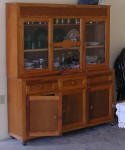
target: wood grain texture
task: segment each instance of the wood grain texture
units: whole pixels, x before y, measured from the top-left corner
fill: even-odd
[[[71,5],[49,4],[21,3],[7,3],[7,17],[6,15],[7,23],[7,66],[8,88],[8,105],[9,127],[9,134],[23,142],[35,138],[45,136],[55,136],[60,135],[65,132],[71,131],[112,121],[113,119],[113,111],[112,104],[114,104],[114,72],[109,69],[109,49],[110,43],[109,39],[110,31],[110,6],[94,5]],[[48,24],[48,67],[45,69],[32,69],[26,70],[24,67],[24,23],[29,21],[32,22],[46,21]],[[87,53],[86,48],[86,39],[85,35],[86,29],[86,24],[88,21],[99,22],[104,22],[105,26],[105,46],[95,46],[96,49],[105,47],[105,61],[101,64],[86,64],[86,57]],[[79,28],[80,34],[80,40],[76,42],[71,41],[65,39],[64,41],[59,43],[53,42],[54,24],[54,19],[57,18],[79,18],[80,20]],[[80,54],[80,61],[79,59],[80,68],[76,69],[54,70],[54,51],[55,47],[60,47],[60,46],[66,49],[70,49],[70,47],[77,46]],[[98,29],[97,37],[100,38],[101,29]],[[39,49],[30,49],[31,53]],[[88,46],[89,50],[94,46]],[[56,29],[60,26],[56,25]]]
[[[6,11],[7,9],[6,18],[6,27],[7,47],[6,45],[7,53],[7,67],[8,65],[7,69],[8,77],[17,77],[18,75],[18,50],[17,52],[18,46],[18,41],[17,43],[18,39],[18,9],[15,4],[11,5],[7,4],[9,5],[6,5]]]

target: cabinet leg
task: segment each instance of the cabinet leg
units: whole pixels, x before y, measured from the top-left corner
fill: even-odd
[[[111,122],[110,125],[112,126],[114,126],[118,123],[114,122]]]
[[[25,146],[27,145],[27,142],[26,141],[22,141],[22,145]]]
[[[15,139],[13,136],[9,136],[13,139]]]
[[[115,119],[111,122],[110,123],[111,126],[117,125],[118,122],[117,119]]]

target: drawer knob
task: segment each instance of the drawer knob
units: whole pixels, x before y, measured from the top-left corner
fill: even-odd
[[[90,110],[94,110],[92,109],[94,108],[91,104],[90,109]]]
[[[75,81],[72,81],[72,85],[76,84],[75,83]]]
[[[53,118],[55,121],[57,119],[57,115],[54,115]]]

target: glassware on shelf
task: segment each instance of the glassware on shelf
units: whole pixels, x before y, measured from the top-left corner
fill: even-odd
[[[75,21],[76,24],[80,24],[80,19],[78,18],[76,18]]]
[[[31,35],[30,31],[26,30],[24,33],[24,49],[32,49],[32,33]]]
[[[38,67],[43,68],[44,59],[42,58],[40,58],[39,61],[40,66]]]
[[[64,23],[64,19],[62,17],[61,22],[63,25]]]
[[[29,70],[30,69],[44,69],[48,68],[48,22],[46,21],[35,21],[33,22],[25,22],[24,25],[24,57],[25,61],[24,64],[24,68]]]
[[[42,28],[38,28],[38,29],[34,31],[34,37],[33,35],[34,39],[33,38],[35,45],[36,50],[37,49],[46,48],[48,47],[48,39],[47,41],[48,35],[47,30]]]
[[[77,24],[75,25],[80,24],[80,19],[78,18],[57,18],[55,19],[54,20],[54,24],[59,24],[60,26],[60,24],[64,25],[62,24],[67,25],[65,24],[69,25],[73,25]]]
[[[69,25],[70,23],[70,19],[68,17],[67,22]]]
[[[54,63],[54,67],[57,68],[60,66],[60,59],[58,55],[55,59]]]
[[[78,69],[80,66],[79,62],[80,56],[78,49],[76,50],[66,50],[66,49],[62,51],[57,51],[57,53],[54,53],[54,61],[55,59],[54,64],[54,66],[56,70],[72,69]]]
[[[24,49],[38,49],[47,48],[48,46],[48,25],[46,21],[34,21],[36,22],[26,21],[28,22],[24,22]],[[45,24],[45,26],[41,26],[44,24]]]

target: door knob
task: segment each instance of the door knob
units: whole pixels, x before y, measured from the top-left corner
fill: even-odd
[[[57,119],[57,115],[54,115],[53,118],[54,119],[56,120]]]
[[[94,110],[92,109],[94,108],[91,104],[90,109],[90,110]]]

